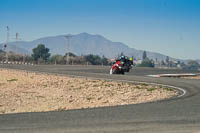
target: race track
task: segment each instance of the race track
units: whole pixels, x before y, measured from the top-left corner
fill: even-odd
[[[115,80],[149,82],[170,85],[182,88],[186,90],[186,94],[179,98],[173,98],[173,99],[149,103],[133,105],[128,105],[112,107],[95,108],[89,109],[75,110],[55,112],[32,113],[10,114],[0,115],[0,133],[134,133],[132,132],[142,133],[196,133],[200,132],[200,80],[193,80],[173,78],[157,78],[147,77],[146,75],[154,74],[177,73],[196,73],[195,71],[167,70],[144,68],[138,68],[125,75],[109,75],[109,67],[93,66],[78,66],[46,65],[36,66],[14,65],[0,65],[0,68],[5,68],[16,69],[40,72],[50,73],[75,76],[80,76],[104,79],[110,79]]]

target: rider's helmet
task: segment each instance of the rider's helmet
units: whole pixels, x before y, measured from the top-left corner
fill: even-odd
[[[133,58],[131,57],[128,59],[131,61],[133,61]]]
[[[125,58],[125,56],[120,56],[120,60],[124,60]]]

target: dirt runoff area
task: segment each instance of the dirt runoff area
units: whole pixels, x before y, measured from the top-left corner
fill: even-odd
[[[12,70],[4,69],[0,69],[0,114],[8,113],[31,112],[55,111],[64,110],[77,109],[99,107],[107,106],[111,106],[142,103],[159,100],[169,98],[177,95],[177,92],[170,88],[165,88],[158,86],[143,84],[126,83],[122,82],[100,80],[96,80],[84,78],[76,78],[64,76],[58,76],[51,74],[44,74],[29,72]]]
[[[194,76],[192,77],[184,77],[182,78],[189,79],[199,79],[200,81],[200,76]]]

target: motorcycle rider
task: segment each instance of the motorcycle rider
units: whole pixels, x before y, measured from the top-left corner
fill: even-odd
[[[126,56],[120,56],[119,58],[114,61],[112,66],[110,70],[110,74],[124,74],[124,72],[129,72],[132,67],[133,63],[133,58],[129,58]],[[116,68],[117,66],[117,70]]]
[[[120,58],[119,59],[123,67],[124,71],[129,72],[131,68],[131,67],[133,64],[133,58],[129,58],[126,56],[120,56]]]

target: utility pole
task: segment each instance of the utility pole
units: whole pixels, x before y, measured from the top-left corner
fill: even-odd
[[[66,52],[67,50],[66,60],[66,64],[69,64],[69,58],[70,54],[69,56],[70,52],[70,38],[73,36],[69,35],[66,35],[65,37],[67,40],[67,48]]]
[[[6,29],[7,27],[7,40],[6,44],[8,45],[9,41],[9,27],[7,25]]]
[[[20,33],[16,32],[16,38],[14,39],[16,39],[15,52],[17,55],[17,45],[19,40],[22,40],[20,39],[19,38],[19,34]],[[26,54],[24,53],[22,54],[23,58],[23,63],[25,63],[25,58]]]
[[[7,37],[6,44],[4,45],[6,57],[6,62],[8,62],[8,49],[7,49],[9,42],[9,27],[7,25],[6,29],[7,27]]]
[[[19,39],[19,33],[17,31],[16,35],[16,39],[15,37],[16,41],[16,45],[15,44],[14,49],[15,51],[13,52],[17,53],[17,46],[16,46],[18,41]]]
[[[17,37],[19,37],[19,33],[17,31],[16,36],[16,42],[17,42],[19,38]]]
[[[17,45],[19,38],[19,34],[18,31],[15,35],[15,36],[16,37],[11,39],[15,39],[16,43],[16,45],[13,45],[13,52],[16,53],[17,53]]]

